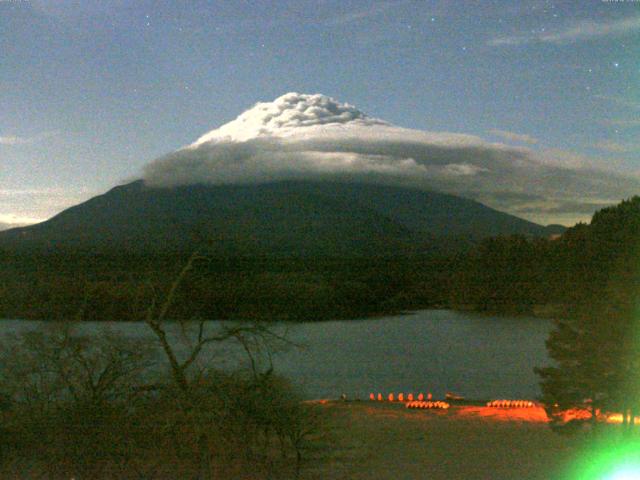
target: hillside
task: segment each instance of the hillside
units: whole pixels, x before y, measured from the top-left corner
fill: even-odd
[[[156,253],[200,251],[229,255],[256,256],[266,255],[289,256],[356,256],[418,254],[464,247],[471,242],[495,235],[519,234],[544,237],[555,231],[490,208],[474,201],[450,195],[407,188],[366,184],[313,181],[285,181],[253,185],[197,185],[168,188],[149,188],[140,180],[114,189],[67,210],[40,224],[0,232],[0,248],[25,251],[77,250],[103,252]]]
[[[452,292],[451,303],[455,306],[490,312],[540,313],[552,317],[581,315],[592,312],[596,305],[602,307],[625,298],[629,301],[636,294],[639,283],[637,258],[640,247],[640,197],[634,197],[617,205],[605,208],[595,213],[589,224],[580,224],[568,229],[555,241],[534,241],[518,236],[485,240],[464,259],[457,268],[456,288]]]

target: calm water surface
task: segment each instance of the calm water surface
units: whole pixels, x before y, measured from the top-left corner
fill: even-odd
[[[532,368],[549,363],[544,344],[552,322],[531,318],[490,317],[445,310],[427,310],[405,315],[372,319],[298,324],[287,326],[289,338],[303,347],[278,354],[274,360],[276,371],[290,378],[303,389],[308,398],[334,398],[344,393],[349,397],[367,398],[370,392],[431,392],[436,396],[443,396],[448,390],[471,398],[533,398],[539,395],[538,380]],[[238,362],[239,348],[230,347],[210,349],[203,360],[216,365],[232,366]],[[140,323],[111,323],[109,328],[129,338],[152,338],[147,326]],[[33,329],[42,323],[6,320],[0,323],[0,334]],[[103,324],[83,323],[78,328],[88,334],[96,334]],[[215,328],[218,322],[210,322],[209,327]]]

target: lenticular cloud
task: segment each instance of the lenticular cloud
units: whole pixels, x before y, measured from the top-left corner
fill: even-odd
[[[595,204],[613,202],[640,191],[640,181],[611,173],[597,172],[578,165],[563,165],[538,156],[529,148],[489,142],[477,136],[451,133],[438,133],[402,128],[365,114],[352,105],[338,102],[326,96],[289,93],[271,102],[259,103],[232,121],[204,135],[192,144],[154,161],[144,168],[145,182],[151,186],[166,187],[194,184],[258,183],[290,179],[324,179],[391,184],[444,191],[477,199],[495,207],[515,213],[530,213],[532,208],[568,214],[580,202]]]

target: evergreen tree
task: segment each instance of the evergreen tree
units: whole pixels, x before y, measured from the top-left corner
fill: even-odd
[[[596,412],[623,412],[626,423],[639,410],[640,400],[640,278],[640,197],[636,197],[617,206],[602,210],[595,214],[589,227],[582,225],[566,234],[564,240],[566,272],[575,276],[572,295],[573,308],[569,317],[556,322],[547,342],[550,357],[556,362],[554,366],[536,369],[540,377],[544,400],[553,419],[559,420],[561,411],[573,408],[589,408],[595,421]]]

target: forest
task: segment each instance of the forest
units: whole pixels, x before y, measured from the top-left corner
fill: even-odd
[[[476,249],[460,258],[450,292],[451,305],[466,307],[472,310],[496,313],[520,313],[554,317],[574,317],[584,311],[591,309],[594,303],[608,297],[608,292],[612,284],[620,281],[620,275],[624,276],[626,288],[629,293],[638,286],[637,269],[639,261],[640,215],[640,197],[634,197],[615,206],[605,208],[595,213],[590,224],[581,223],[569,229],[556,239],[531,240],[521,236],[499,237],[486,240]]]
[[[570,317],[603,293],[614,272],[635,263],[637,257],[637,239],[640,232],[640,198],[636,197],[616,206],[603,209],[595,214],[590,224],[578,224],[555,238],[544,239],[515,235],[486,239],[474,247],[458,253],[409,256],[384,255],[354,258],[336,257],[199,257],[177,293],[168,317],[175,318],[307,321],[369,317],[425,308],[449,308],[497,314],[535,315],[545,317]],[[162,298],[187,259],[187,255],[93,254],[71,251],[32,255],[0,252],[0,318],[140,321],[154,299]]]
[[[234,319],[300,321],[355,318],[394,313],[405,310],[445,305],[452,259],[442,258],[246,258],[218,258],[201,256],[182,282],[170,312],[172,318]],[[143,319],[147,308],[154,299],[162,298],[177,274],[187,261],[188,256],[92,255],[64,253],[33,256],[3,255],[0,286],[0,317],[49,320],[69,319],[130,321]]]

